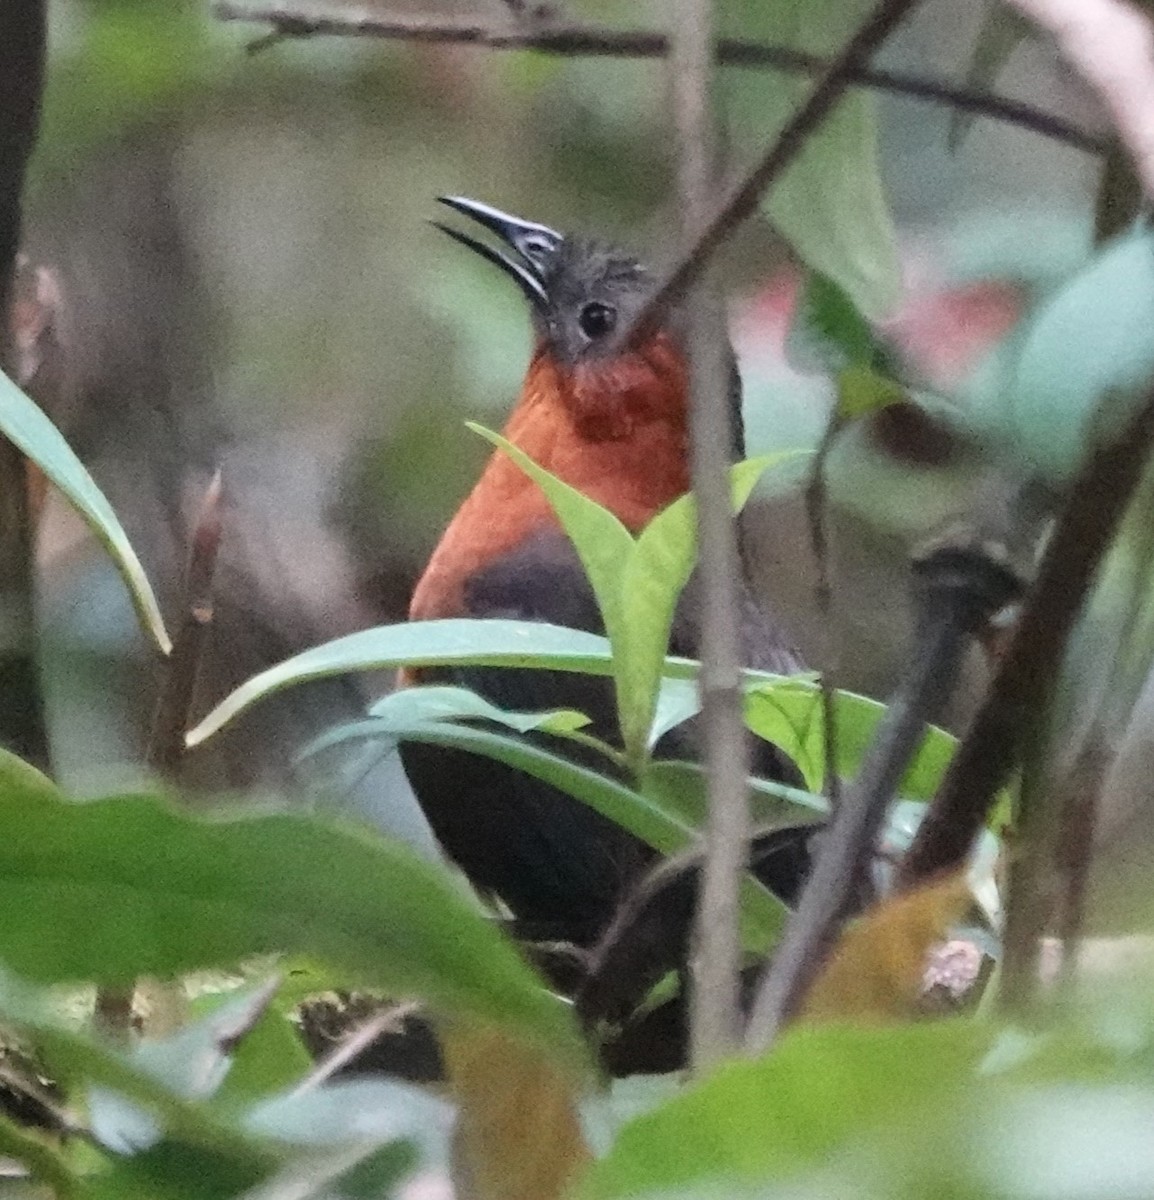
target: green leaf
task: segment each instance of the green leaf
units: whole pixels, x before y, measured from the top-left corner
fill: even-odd
[[[0,432],[31,460],[72,505],[114,561],[129,591],[142,626],[164,654],[172,647],[156,599],[139,560],[114,512],[87,470],[49,419],[4,373],[0,371]]]
[[[900,294],[900,271],[895,232],[881,180],[875,98],[859,89],[844,97],[766,199],[763,210],[808,266],[835,280],[869,318],[878,319],[891,314]],[[824,55],[835,54],[873,7],[868,0],[743,0],[725,10],[737,16],[726,33]],[[812,87],[811,81],[786,74],[730,70],[721,76],[728,114],[747,154],[762,153],[769,140],[779,131]]]
[[[833,376],[837,386],[837,405],[831,419],[836,422],[852,420],[908,398],[905,389],[891,377],[888,351],[844,290],[834,281],[811,271],[788,333],[786,349],[791,363],[800,371],[819,371]]]
[[[522,733],[533,731],[565,733],[581,729],[590,723],[588,716],[574,710],[560,709],[533,713],[508,711],[500,708],[466,688],[436,685],[401,689],[375,702],[368,710],[371,716],[380,720],[385,728],[403,729],[432,720],[455,720],[482,719],[496,722]]]
[[[664,854],[676,853],[688,845],[695,832],[694,827],[627,785],[528,742],[490,730],[446,723],[431,723],[424,727],[412,727],[402,734],[405,740],[456,748],[479,754],[513,767],[562,790],[605,816]]]
[[[664,855],[672,855],[692,845],[701,830],[700,811],[692,811],[685,797],[690,784],[672,774],[680,764],[650,764],[645,775],[648,785],[640,791],[536,746],[492,731],[443,723],[405,732],[405,739],[470,751],[509,765],[558,788],[607,817]],[[743,893],[743,918],[750,943],[762,949],[770,945],[782,927],[785,906],[752,876],[745,881]],[[778,785],[758,781],[763,804],[776,803],[784,814]],[[793,804],[802,793],[784,788],[786,804]]]
[[[979,1026],[954,1022],[883,1029],[830,1026],[798,1029],[788,1034],[767,1058],[728,1063],[659,1108],[626,1124],[606,1156],[594,1165],[576,1195],[582,1200],[607,1200],[712,1182],[736,1185],[758,1181],[794,1182],[808,1168],[814,1178],[870,1131],[901,1130],[926,1107],[939,1107],[962,1078],[969,1078],[991,1036]],[[847,1194],[818,1188],[814,1195]]]
[[[706,823],[707,803],[706,779],[703,768],[695,763],[667,760],[649,763],[643,776],[641,789],[644,795],[659,805],[667,813],[675,816],[694,829],[703,829]],[[828,813],[828,802],[824,796],[769,780],[751,777],[749,781],[751,817],[754,828],[761,832],[822,821]]]
[[[173,1141],[163,1141],[140,1153],[118,1158],[111,1168],[85,1181],[84,1200],[213,1200],[244,1195],[259,1187],[270,1172],[238,1158],[199,1146]]]
[[[0,960],[25,977],[50,982],[82,980],[121,985],[143,974],[165,977],[275,951],[316,959],[356,986],[377,987],[422,998],[436,1009],[489,1019],[579,1062],[582,1051],[566,1015],[544,991],[509,943],[486,921],[441,870],[391,842],[300,815],[277,814],[208,821],[177,813],[151,797],[123,797],[75,805],[17,784],[0,788],[0,904],[8,916],[0,926]]]
[[[472,666],[534,667],[608,675],[613,671],[609,641],[596,635],[540,622],[462,619],[448,619],[384,626],[355,633],[307,650],[251,678],[211,711],[187,737],[187,745],[195,747],[252,705],[282,690],[309,681],[353,672],[405,667]],[[685,660],[671,669],[684,676],[692,676],[696,665]]]
[[[837,392],[836,419],[847,421],[870,415],[890,405],[907,401],[909,397],[902,386],[874,368],[863,365],[853,365],[842,370],[836,377]]]
[[[290,1087],[305,1075],[313,1063],[290,1016],[292,1005],[278,994],[269,994],[274,986],[279,994],[279,980],[275,979],[254,987],[237,988],[221,994],[209,994],[192,1001],[192,1011],[200,1018],[163,1041],[148,1040],[136,1048],[146,1067],[156,1074],[156,1046],[170,1048],[186,1061],[199,1058],[203,1065],[192,1079],[193,1087],[180,1087],[170,1073],[157,1076],[184,1094],[199,1091],[224,1103],[246,1101]],[[212,1080],[204,1067],[211,1067],[212,1054],[220,1056],[223,1079]],[[205,1082],[199,1089],[195,1086],[199,1079]]]
[[[786,353],[790,364],[800,371],[822,372],[835,375],[850,366],[874,366],[884,354],[872,329],[843,288],[819,272],[810,271],[787,334]]]
[[[789,679],[763,685],[754,683],[746,691],[746,722],[751,730],[780,748],[795,761],[811,791],[821,791],[824,781],[824,723],[820,688],[807,681]],[[885,710],[884,704],[856,694],[839,690],[834,700],[837,717],[837,768],[846,777],[855,774]],[[955,737],[936,727],[930,727],[900,786],[901,795],[927,801],[934,794],[958,743]]]
[[[594,591],[613,652],[619,726],[627,757],[637,766],[645,760],[657,702],[657,692],[677,601],[690,577],[696,558],[696,506],[692,495],[683,496],[652,519],[636,540],[612,513],[539,466],[508,440],[473,423],[469,427],[488,439],[540,485],[578,554]],[[737,464],[731,471],[735,507],[740,510],[763,472],[775,463],[793,456],[789,451]]]
[[[0,1154],[16,1160],[26,1166],[34,1180],[50,1189],[57,1200],[70,1200],[80,1191],[80,1182],[73,1174],[64,1158],[44,1139],[23,1128],[4,1115],[0,1115]]]
[[[1034,468],[1060,482],[1071,477],[1091,444],[1116,435],[1154,376],[1154,236],[1144,231],[1115,240],[1039,309],[1024,331],[999,390],[986,401],[1008,414],[1024,455]]]

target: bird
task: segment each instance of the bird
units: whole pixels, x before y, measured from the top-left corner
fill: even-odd
[[[616,344],[651,294],[653,274],[637,257],[605,241],[555,230],[465,197],[444,195],[439,202],[491,234],[492,243],[439,221],[433,224],[513,280],[528,303],[534,343],[519,394],[503,435],[537,463],[610,510],[636,535],[662,509],[690,490],[689,378],[679,312],[622,348]],[[527,938],[595,950],[630,893],[660,861],[655,850],[581,802],[513,768],[454,749],[407,742],[400,750],[408,778],[441,847],[481,893],[498,899]],[[542,621],[603,634],[598,606],[574,549],[537,484],[498,450],[452,519],[414,587],[409,614],[410,621],[463,617]],[[470,688],[501,707],[514,710],[577,709],[591,718],[590,732],[608,741],[618,740],[612,686],[605,678],[539,670],[453,667],[416,673],[408,683],[450,683]],[[742,642],[747,665],[785,675],[805,669],[784,627],[755,601],[743,576],[740,606]],[[698,585],[692,578],[678,605],[669,643],[669,653],[697,657],[701,619]],[[783,893],[795,889],[806,864],[804,849],[777,840],[766,871]],[[796,783],[794,767],[774,746],[757,742],[755,770],[765,776]],[[678,728],[658,744],[658,757],[697,758],[692,728]],[[733,361],[727,399],[733,413],[733,459],[743,456],[740,377]],[[548,748],[604,770],[604,760],[574,743],[548,739]]]

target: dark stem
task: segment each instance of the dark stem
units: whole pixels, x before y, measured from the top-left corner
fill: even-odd
[[[222,478],[218,469],[208,486],[193,534],[185,585],[184,613],[165,670],[161,691],[154,717],[147,755],[148,765],[158,773],[171,778],[175,773],[185,749],[184,737],[188,726],[200,665],[213,616],[213,584],[222,530]]]
[[[239,4],[223,0],[213,9],[220,20],[270,24],[272,30],[250,44],[250,50],[261,50],[284,39],[317,36],[355,36],[430,43],[475,45],[495,50],[521,50],[563,56],[658,58],[669,55],[669,39],[661,31],[625,30],[550,20],[533,25],[522,22],[493,25],[477,19],[455,20],[436,15],[406,15],[361,9],[343,13],[334,7],[284,4]],[[1014,125],[1093,154],[1104,153],[1105,140],[1029,104],[937,80],[859,65],[849,72],[849,84],[938,104],[962,112]],[[717,40],[715,54],[717,64],[817,76],[829,67],[828,59],[786,47],[726,38]]]
[[[1091,731],[1062,792],[1057,862],[1060,887],[1058,907],[1057,930],[1062,946],[1062,958],[1059,983],[1063,990],[1069,991],[1073,987],[1085,917],[1086,896],[1097,829],[1098,808],[1109,759],[1102,735],[1097,729]]]
[[[0,610],[3,614],[3,629],[0,633],[0,744],[44,769],[48,766],[48,742],[35,648],[33,533],[24,456],[6,440],[0,440]],[[45,53],[45,0],[6,0],[0,6],[0,367],[13,374],[11,305],[16,259],[21,236],[23,192],[27,167],[38,135]]]
[[[695,281],[730,234],[752,213],[773,184],[795,160],[811,136],[832,111],[850,84],[852,72],[865,65],[871,55],[914,9],[919,0],[880,0],[842,49],[816,78],[813,89],[745,178],[739,181],[712,217],[697,233],[632,324],[632,328],[623,332],[619,341],[626,343],[643,330],[652,327]]]
[[[805,510],[811,549],[816,566],[815,602],[821,625],[825,633],[822,649],[820,679],[825,793],[832,813],[837,811],[840,801],[841,782],[838,771],[836,704],[836,681],[837,667],[832,630],[833,593],[829,558],[830,554],[827,521],[827,486],[826,467],[830,451],[843,425],[835,411],[827,423],[816,451],[804,495]]]
[[[868,886],[870,861],[886,812],[929,724],[935,721],[952,693],[959,664],[972,636],[1017,592],[1017,578],[981,547],[948,545],[935,549],[914,564],[919,620],[909,670],[878,727],[858,775],[845,792],[795,912],[757,990],[747,1035],[747,1048],[754,1053],[765,1051],[800,1005],[847,915]]]
[[[1024,600],[1020,616],[985,700],[972,722],[900,868],[900,883],[908,888],[964,863],[997,795],[1019,763],[1031,722],[1046,702],[1071,631],[1079,615],[1099,565],[1140,482],[1154,436],[1154,394],[1148,394],[1116,440],[1092,449],[1065,501],[1042,558],[1037,577]]]

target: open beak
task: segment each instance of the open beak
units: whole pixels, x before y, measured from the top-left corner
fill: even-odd
[[[454,239],[477,253],[512,277],[532,304],[541,308],[546,301],[543,271],[545,264],[562,240],[561,235],[547,226],[522,220],[485,204],[462,197],[444,196],[438,198],[439,202],[473,220],[493,233],[516,257],[438,221],[432,223]]]

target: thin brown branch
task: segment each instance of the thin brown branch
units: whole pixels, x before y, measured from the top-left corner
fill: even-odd
[[[701,692],[708,802],[705,852],[691,954],[690,1062],[700,1072],[734,1051],[739,1033],[740,887],[748,856],[749,818],[746,782],[749,761],[744,728],[737,583],[740,573],[728,475],[733,440],[729,364],[717,293],[706,279],[690,296],[686,316],[691,385],[692,481],[697,504],[697,533],[704,614],[701,642]],[[689,237],[708,215],[716,175],[712,77],[713,12],[711,0],[679,0],[670,65],[679,150],[679,202],[684,233]]]
[[[1139,484],[1154,441],[1154,393],[1148,393],[1118,438],[1091,451],[1066,499],[1043,556],[1036,580],[1022,604],[1022,611],[994,679],[901,866],[900,882],[908,888],[963,864],[998,794],[1020,761],[1025,740],[1052,687],[1068,637],[1078,617],[1102,559]]]
[[[213,582],[222,531],[222,479],[219,469],[210,481],[194,531],[185,585],[185,608],[183,618],[166,665],[163,685],[154,717],[147,757],[148,765],[160,774],[172,776],[184,751],[184,736],[188,726],[200,664],[213,615]]]
[[[821,967],[843,921],[869,887],[869,864],[886,812],[928,726],[938,718],[956,683],[959,663],[971,638],[1017,592],[1017,579],[981,545],[945,543],[915,562],[919,624],[908,670],[877,729],[856,779],[846,790],[787,930],[758,987],[747,1033],[747,1047],[753,1054],[766,1050],[798,1007]]]
[[[918,0],[881,0],[817,78],[810,93],[745,178],[739,181],[711,218],[692,239],[621,339],[625,343],[656,321],[692,286],[728,236],[754,211],[766,193],[800,154],[810,137],[821,125],[849,87],[852,73],[865,65],[872,54],[915,8]]]
[[[221,20],[269,24],[271,31],[249,45],[255,51],[285,39],[318,36],[348,36],[431,43],[475,45],[493,50],[528,51],[563,56],[590,56],[658,59],[669,54],[669,40],[662,31],[626,30],[551,20],[527,26],[523,23],[492,24],[476,19],[452,19],[437,15],[397,15],[374,10],[300,4],[236,3],[232,0],[221,0],[213,10]],[[862,65],[849,71],[850,84],[899,95],[1020,127],[1092,154],[1104,153],[1105,140],[1030,104],[942,81]],[[735,39],[718,39],[715,59],[720,65],[818,76],[829,68],[829,59],[785,47]]]

